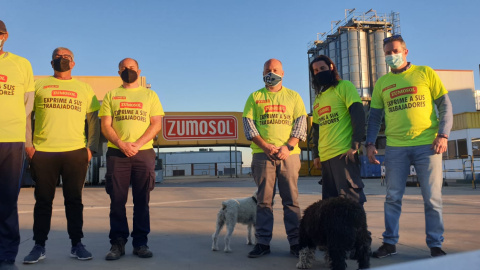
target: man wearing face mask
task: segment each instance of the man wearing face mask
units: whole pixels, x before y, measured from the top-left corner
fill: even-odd
[[[32,173],[35,181],[35,198],[33,234],[34,246],[30,253],[24,258],[24,263],[29,264],[36,263],[46,257],[45,245],[50,228],[52,212],[52,204],[55,194],[57,184],[61,176],[67,222],[67,229],[72,245],[70,256],[82,260],[92,259],[92,255],[81,242],[83,235],[83,214],[82,193],[85,181],[88,165],[93,153],[97,151],[100,130],[98,120],[98,112],[100,105],[90,85],[72,78],[71,73],[75,63],[72,51],[62,46],[53,50],[51,63],[55,75],[35,81],[35,101],[34,105],[35,123],[33,147],[27,147],[27,154],[31,162]],[[85,133],[85,123],[87,123],[88,140]]]
[[[442,169],[442,154],[447,148],[447,140],[453,123],[452,106],[448,96],[447,91],[434,70],[427,66],[416,66],[407,61],[408,50],[402,37],[397,35],[384,39],[384,50],[387,64],[391,67],[391,71],[377,80],[372,96],[370,114],[368,122],[366,143],[368,158],[371,163],[377,164],[375,142],[380,126],[383,113],[385,117],[387,145],[385,153],[385,160],[387,195],[384,206],[385,224],[385,230],[383,234],[383,243],[377,251],[373,252],[373,257],[381,258],[396,254],[396,244],[399,238],[399,220],[401,212],[402,200],[410,165],[415,166],[423,197],[426,227],[426,242],[432,257],[447,255],[442,249],[444,228],[442,214],[442,195],[441,191],[443,182]],[[436,106],[439,114],[437,121]]]
[[[365,133],[365,118],[362,102],[355,86],[349,81],[340,79],[335,65],[331,59],[324,55],[320,55],[311,62],[309,68],[313,86],[317,94],[313,106],[313,121],[312,125],[314,141],[313,154],[315,167],[322,168],[322,199],[327,199],[333,197],[345,197],[363,205],[366,200],[363,190],[364,184],[360,176],[360,164],[357,151]]]
[[[252,141],[251,147],[253,152],[252,167],[252,174],[258,188],[257,195],[256,237],[257,243],[252,251],[247,256],[251,258],[256,258],[270,253],[270,242],[272,238],[273,224],[273,201],[277,185],[281,196],[284,213],[284,222],[291,254],[297,256],[299,251],[299,222],[301,215],[298,200],[298,189],[297,185],[300,166],[299,154],[301,150],[297,145],[299,140],[306,141],[306,112],[302,98],[298,93],[283,86],[282,81],[284,74],[281,62],[275,59],[270,59],[264,65],[263,76],[265,87],[252,93],[247,100],[243,114],[244,129],[246,138]]]
[[[111,248],[104,259],[109,260],[116,260],[125,254],[125,247],[129,234],[125,205],[127,201],[128,190],[131,184],[134,207],[133,212],[133,229],[131,233],[133,249],[133,254],[141,258],[148,258],[153,256],[147,244],[150,230],[149,207],[150,192],[155,186],[155,153],[153,149],[153,138],[161,131],[161,123],[164,112],[156,92],[139,85],[139,76],[141,71],[136,60],[129,58],[124,58],[119,64],[119,74],[123,82],[122,86],[108,92],[103,100],[100,112],[102,133],[108,140],[106,183],[105,188],[111,199],[110,212],[110,231],[109,235]]]
[[[0,20],[0,135],[0,269],[13,269],[20,241],[17,204],[22,176],[25,153],[25,146],[31,144],[31,114],[34,96],[34,84],[32,68],[30,62],[26,59],[9,52],[4,51],[4,45],[9,36],[4,22]]]

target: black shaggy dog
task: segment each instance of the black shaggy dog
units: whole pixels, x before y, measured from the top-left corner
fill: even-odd
[[[337,270],[342,270],[346,269],[346,252],[354,250],[354,256],[358,263],[358,269],[365,269],[370,267],[370,254],[371,236],[367,229],[366,215],[364,209],[357,203],[348,199],[339,197],[319,201],[312,204],[305,210],[300,226],[300,246],[299,261],[296,268],[303,269],[311,268],[314,260],[316,247],[325,252],[325,259],[330,262],[330,269]]]

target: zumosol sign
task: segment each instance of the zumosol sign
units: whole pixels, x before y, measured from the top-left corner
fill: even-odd
[[[197,116],[193,115],[185,116],[176,116],[168,115],[163,117],[163,122],[162,133],[165,140],[220,140],[224,139],[227,140],[238,139],[237,120],[234,116]]]

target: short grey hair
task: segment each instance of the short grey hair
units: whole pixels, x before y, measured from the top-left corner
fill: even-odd
[[[72,57],[72,61],[74,60],[74,56],[73,52],[69,49],[64,47],[58,47],[55,49],[54,50],[52,54],[52,59],[55,59],[55,56],[59,50],[65,50],[69,51]]]

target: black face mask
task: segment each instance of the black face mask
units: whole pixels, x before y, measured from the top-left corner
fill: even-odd
[[[52,61],[53,65],[53,69],[56,71],[60,72],[64,72],[70,70],[70,60],[66,58],[57,58]]]
[[[314,75],[314,79],[316,83],[320,86],[325,86],[331,84],[333,81],[333,75],[331,70],[325,70]]]
[[[121,76],[122,80],[127,83],[132,83],[136,81],[138,77],[138,75],[136,71],[126,68],[122,71]]]

